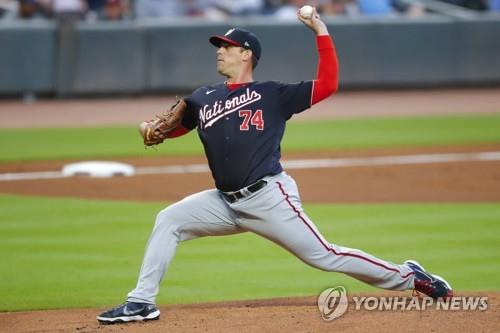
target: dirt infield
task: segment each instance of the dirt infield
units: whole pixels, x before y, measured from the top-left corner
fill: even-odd
[[[500,161],[475,161],[468,162],[364,166],[291,170],[289,172],[298,182],[303,201],[321,203],[422,202],[500,202]],[[55,179],[0,181],[0,193],[4,193],[47,196],[140,201],[177,201],[188,195],[214,186],[210,173],[140,175],[132,177],[117,177],[110,179],[100,179],[83,177]],[[409,155],[416,154],[500,151],[500,144],[485,145],[400,149],[375,149],[363,151],[336,152],[331,151],[295,154],[287,154],[283,159],[328,158]],[[124,159],[120,161],[130,163],[136,167],[147,166],[185,165],[195,163],[206,164],[205,157],[158,157],[160,158]],[[36,171],[56,171],[61,169],[65,161],[57,162],[0,164],[0,173]]]
[[[500,312],[499,308],[500,294],[494,292],[469,294],[459,296],[488,296],[488,309],[484,311],[465,311],[459,310],[451,311],[437,310],[435,305],[422,310],[402,311],[401,307],[395,310],[369,311],[362,307],[360,311],[355,309],[355,304],[351,297],[347,311],[342,317],[327,322],[323,320],[316,305],[317,299],[313,297],[289,298],[253,301],[244,301],[203,304],[164,306],[160,307],[161,317],[158,321],[117,325],[100,325],[95,318],[100,309],[81,309],[4,313],[0,313],[0,332],[16,333],[21,332],[80,332],[84,333],[97,332],[143,333],[178,332],[182,333],[191,332],[229,332],[248,333],[263,332],[298,332],[302,333],[337,332],[381,333],[394,332],[438,332],[442,333],[469,332],[500,332]],[[373,294],[370,296],[410,296],[411,293],[393,293],[391,294]]]

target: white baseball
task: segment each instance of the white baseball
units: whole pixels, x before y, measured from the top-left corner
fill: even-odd
[[[141,122],[138,129],[142,137],[144,137],[146,135],[148,124],[147,122]]]
[[[300,8],[299,13],[302,18],[307,19],[311,18],[311,17],[313,13],[313,7],[309,5],[305,5]]]

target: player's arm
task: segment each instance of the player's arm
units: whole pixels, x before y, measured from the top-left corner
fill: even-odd
[[[313,82],[313,89],[311,99],[311,105],[315,104],[326,98],[338,90],[338,61],[334,44],[331,38],[324,22],[320,18],[314,7],[311,18],[303,18],[298,11],[298,19],[313,31],[316,35],[316,41],[319,58],[317,73],[317,77]]]
[[[178,125],[171,131],[167,133],[166,138],[169,139],[176,138],[184,135],[188,133],[192,130],[197,127],[197,118],[196,114],[190,106],[190,102],[188,98],[185,98],[186,102],[188,106],[184,114],[182,119]]]
[[[184,135],[188,133],[195,128],[198,124],[198,119],[197,114],[192,107],[191,96],[189,96],[184,98],[185,102],[186,102],[187,106],[186,110],[180,122],[172,131],[167,134],[166,138],[169,139],[176,138]]]

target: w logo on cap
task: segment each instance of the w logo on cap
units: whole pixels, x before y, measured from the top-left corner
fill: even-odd
[[[234,32],[235,29],[233,28],[229,30],[225,33],[225,36],[227,36],[231,34],[233,32]]]

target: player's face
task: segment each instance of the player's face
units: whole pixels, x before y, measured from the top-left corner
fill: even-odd
[[[228,44],[223,42],[220,46],[217,51],[217,71],[222,75],[228,77],[233,77],[237,76],[237,73],[240,72],[245,63],[244,58],[244,53],[248,51],[240,47]]]

